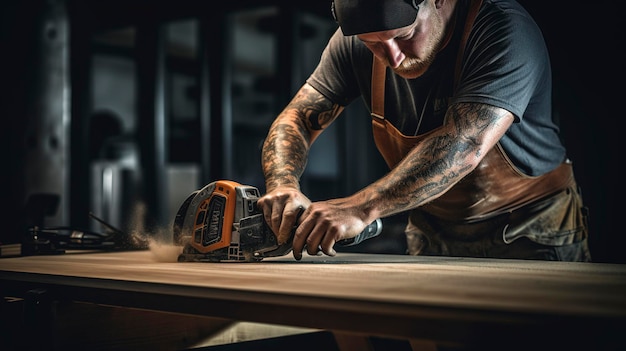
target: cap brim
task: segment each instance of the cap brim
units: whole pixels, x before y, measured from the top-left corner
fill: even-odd
[[[396,29],[408,26],[415,22],[417,15],[417,9],[404,0],[335,0],[334,5],[335,17],[344,35],[348,36],[352,35],[390,30]]]

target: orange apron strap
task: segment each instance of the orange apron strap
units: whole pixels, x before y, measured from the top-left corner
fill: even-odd
[[[389,123],[385,118],[384,104],[385,102],[385,88],[386,74],[387,66],[373,55],[371,89],[371,116],[374,139],[376,146],[390,168],[393,168],[406,154],[413,147],[423,138],[414,136],[415,137],[405,136]],[[481,4],[483,0],[471,0],[470,8],[468,14],[460,47],[455,69],[455,84],[459,77],[463,53],[465,45],[473,24]]]
[[[371,99],[371,113],[372,117],[376,117],[377,119],[384,120],[384,112],[385,90],[385,86],[386,66],[375,56],[373,57],[372,76]]]

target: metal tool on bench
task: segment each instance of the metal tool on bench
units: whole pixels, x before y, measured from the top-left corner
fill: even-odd
[[[174,241],[178,246],[183,246],[183,250],[178,258],[179,262],[197,261],[216,262],[253,262],[260,261],[266,257],[282,256],[291,252],[293,236],[289,241],[283,244],[279,244],[276,236],[265,222],[263,215],[257,207],[256,203],[260,195],[259,190],[255,187],[241,184],[228,180],[220,180],[210,183],[201,189],[191,193],[181,206],[175,218],[173,227]],[[355,238],[339,241],[339,245],[355,245],[365,240],[379,235],[382,230],[382,221],[377,219]]]
[[[26,206],[26,211],[31,218],[30,223],[21,239],[20,256],[38,255],[63,254],[67,250],[131,250],[148,248],[147,239],[127,233],[111,225],[90,212],[89,215],[91,219],[95,220],[105,227],[105,231],[102,233],[69,226],[43,226],[43,218],[56,212],[59,201],[58,196],[53,194],[33,194],[29,199]]]

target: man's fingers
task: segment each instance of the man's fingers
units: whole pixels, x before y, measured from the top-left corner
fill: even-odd
[[[303,206],[298,206],[293,210],[283,210],[280,226],[278,232],[278,241],[280,245],[286,242],[290,239],[298,220],[300,216],[304,210]]]
[[[272,205],[271,210],[270,221],[271,227],[275,230],[280,228],[280,226],[282,219],[282,214],[284,209],[284,205],[280,202],[273,202]]]
[[[320,227],[316,226],[311,232],[308,236],[306,242],[306,250],[309,255],[318,255],[319,252],[320,254],[320,239],[324,234]]]
[[[311,232],[313,224],[305,219],[299,223],[295,229],[293,242],[292,245],[292,249],[294,257],[298,260],[300,260],[302,256],[302,251],[304,250]],[[298,220],[302,215],[305,209],[302,209],[297,216]]]
[[[325,254],[329,256],[335,256],[336,252],[333,247],[335,242],[333,233],[324,224],[324,222],[317,221],[310,218],[302,223],[296,232],[296,236],[294,239],[294,247],[297,247],[299,254],[303,249],[310,255],[318,255]],[[300,248],[301,242],[304,242],[301,251]]]
[[[335,240],[333,235],[328,235],[328,233],[326,234],[319,247],[320,250],[325,254],[329,256],[335,256],[336,252],[334,248]]]

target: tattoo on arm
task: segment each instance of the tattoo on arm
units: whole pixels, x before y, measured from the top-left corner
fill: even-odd
[[[407,156],[381,181],[376,184],[378,197],[383,199],[383,212],[395,213],[410,209],[428,202],[440,196],[474,169],[505,131],[513,120],[512,116],[509,112],[499,108],[481,104],[463,104],[452,106],[447,113],[445,125],[432,137],[425,139],[410,151]]]
[[[285,109],[276,119],[272,125],[263,145],[262,154],[262,165],[266,181],[266,186],[268,190],[283,184],[297,185],[306,165],[309,148],[314,139],[315,132],[326,128],[337,116],[341,112],[341,107],[331,102],[312,88],[305,85],[296,95]]]
[[[304,87],[296,96],[290,105],[290,107],[299,111],[306,120],[307,126],[312,130],[321,130],[329,126],[339,114],[340,108],[339,104],[332,104],[326,97],[309,87]]]
[[[306,164],[306,155],[308,151],[308,147],[303,138],[301,128],[297,128],[289,124],[278,123],[272,127],[270,132],[265,140],[262,152],[262,166],[266,177],[267,189],[275,187],[281,184],[298,184],[298,180],[303,171]]]

